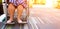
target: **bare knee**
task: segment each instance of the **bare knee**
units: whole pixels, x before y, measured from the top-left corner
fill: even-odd
[[[9,4],[8,7],[8,9],[15,9],[14,5],[13,4]]]
[[[19,9],[20,9],[20,10],[24,8],[22,7],[24,6],[20,5],[16,8]]]

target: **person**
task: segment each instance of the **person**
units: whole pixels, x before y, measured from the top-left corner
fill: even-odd
[[[28,1],[24,0],[9,0],[8,11],[8,12],[10,16],[9,21],[8,19],[7,23],[11,23],[13,21],[14,17],[14,13],[17,8],[17,22],[19,23],[23,22],[22,21],[20,18],[25,7],[26,8],[27,7],[27,3],[26,2]]]

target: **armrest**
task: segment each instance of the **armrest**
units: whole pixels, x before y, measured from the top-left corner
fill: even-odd
[[[0,16],[0,22],[4,22],[2,21],[6,18],[6,14],[4,14]]]

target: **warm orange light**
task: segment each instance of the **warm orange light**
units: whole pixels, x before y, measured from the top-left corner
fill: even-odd
[[[29,7],[31,7],[36,4],[42,5],[40,4],[45,5],[48,7],[51,7],[49,6],[53,7],[60,8],[60,0],[29,0]]]
[[[40,4],[44,5],[46,2],[46,0],[29,0],[29,7],[32,7],[34,3],[35,4],[39,4],[42,5]]]
[[[58,0],[57,3],[57,7],[55,7],[60,9],[60,0]]]
[[[46,0],[34,0],[34,4],[45,4]]]

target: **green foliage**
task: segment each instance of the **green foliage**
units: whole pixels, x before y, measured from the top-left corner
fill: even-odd
[[[0,5],[2,2],[2,0],[0,0]]]

